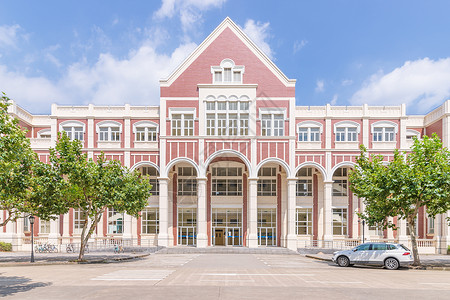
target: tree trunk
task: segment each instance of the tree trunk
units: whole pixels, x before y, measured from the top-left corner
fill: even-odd
[[[417,242],[416,240],[415,223],[415,219],[413,218],[409,219],[411,220],[407,220],[411,238],[412,249],[414,260],[413,266],[420,266],[420,260],[418,252]]]
[[[96,214],[93,221],[89,226],[89,222],[86,221],[81,236],[81,242],[79,255],[78,260],[79,262],[83,261],[85,250],[85,248],[99,221],[102,214],[102,212],[97,214]],[[89,230],[87,230],[87,235],[85,230],[89,227]]]

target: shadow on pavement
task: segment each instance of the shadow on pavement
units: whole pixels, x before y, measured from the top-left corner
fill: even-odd
[[[26,292],[36,288],[43,287],[51,285],[51,283],[35,282],[31,282],[31,279],[25,277],[13,276],[6,277],[0,275],[0,297],[3,297],[23,292]]]

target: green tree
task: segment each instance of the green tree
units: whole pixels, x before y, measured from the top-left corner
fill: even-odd
[[[7,211],[7,217],[0,222],[0,226],[4,226],[9,222],[26,215],[34,215],[47,220],[67,211],[61,200],[61,193],[63,189],[64,182],[50,165],[40,162],[36,154],[31,148],[29,139],[26,136],[26,130],[20,127],[18,119],[12,117],[8,112],[8,108],[10,104],[10,100],[3,92],[0,103],[0,209]]]
[[[351,190],[358,196],[362,198],[366,206],[365,211],[361,213],[360,217],[366,220],[369,225],[377,225],[385,228],[390,227],[396,229],[395,225],[387,217],[396,217],[407,220],[414,258],[414,265],[420,265],[416,239],[416,217],[420,207],[426,207],[429,216],[433,217],[450,209],[450,153],[442,144],[438,136],[434,133],[431,138],[426,136],[421,140],[415,139],[410,152],[401,152],[396,150],[392,161],[386,162],[381,154],[369,156],[365,147],[361,145],[361,154],[357,159],[357,166],[351,173],[349,178]]]
[[[51,149],[50,155],[52,164],[59,170],[59,174],[65,178],[67,185],[65,194],[68,207],[80,210],[85,217],[81,235],[81,244],[78,260],[82,261],[84,256],[85,246],[96,228],[104,212],[108,208],[113,208],[117,211],[121,212],[125,212],[130,215],[137,217],[139,213],[147,204],[148,198],[150,195],[151,186],[146,178],[142,177],[138,171],[131,172],[117,161],[106,161],[103,154],[99,156],[96,160],[88,159],[86,154],[82,152],[82,145],[78,140],[70,141],[66,134],[59,135],[55,149]]]

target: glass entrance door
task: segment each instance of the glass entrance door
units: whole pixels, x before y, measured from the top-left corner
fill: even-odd
[[[276,208],[258,208],[258,244],[261,246],[277,246],[277,236],[276,238],[277,232],[277,218],[276,214],[277,210]]]
[[[178,230],[178,243],[179,245],[192,246],[196,245],[196,228],[194,227],[179,227]]]
[[[260,246],[276,246],[276,228],[274,227],[261,227],[259,228],[258,229],[258,241]]]
[[[214,246],[242,246],[242,208],[212,208],[212,238]]]
[[[196,229],[197,225],[196,220],[196,208],[178,208],[178,245],[192,246],[196,245]]]

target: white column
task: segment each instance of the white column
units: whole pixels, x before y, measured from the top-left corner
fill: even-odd
[[[132,238],[132,217],[129,215],[125,213],[124,212],[124,217],[123,232],[123,236],[122,234],[123,240],[131,240]]]
[[[49,243],[56,244],[58,243],[59,231],[59,217],[55,220],[51,219],[50,222],[50,232],[48,236],[48,239]]]
[[[16,234],[15,239],[16,239],[15,243],[17,248],[17,250],[22,250],[23,240],[24,236],[24,218],[18,218],[16,221]],[[14,243],[13,246],[14,248]]]
[[[87,147],[90,149],[94,148],[94,136],[95,134],[94,121],[93,117],[88,117],[87,124],[87,133],[85,133],[85,137],[87,134],[87,140],[88,142]]]
[[[249,178],[248,183],[249,190],[248,205],[248,230],[249,232],[247,240],[249,248],[254,248],[258,247],[257,223],[257,178]]]
[[[168,208],[168,178],[159,178],[159,187],[160,191],[159,200],[159,227],[158,242],[158,246],[162,246],[167,247],[169,239],[168,230],[168,221],[169,217]]]
[[[65,214],[63,220],[63,242],[61,243],[68,243],[70,238],[69,231],[70,224],[69,223],[69,214],[70,214],[69,212]]]
[[[291,250],[297,251],[297,237],[295,229],[296,209],[296,184],[297,178],[287,178],[287,209],[288,210],[287,217],[287,240],[286,247]]]
[[[323,240],[326,241],[332,241],[333,239],[333,231],[332,202],[332,187],[333,183],[332,181],[330,182],[324,182],[324,204],[323,209],[324,209],[323,213],[324,217],[324,231]]]
[[[206,191],[206,178],[197,178],[198,189],[197,217],[197,248],[203,248],[207,247],[208,240],[207,231],[207,211],[206,207],[207,202]]]

